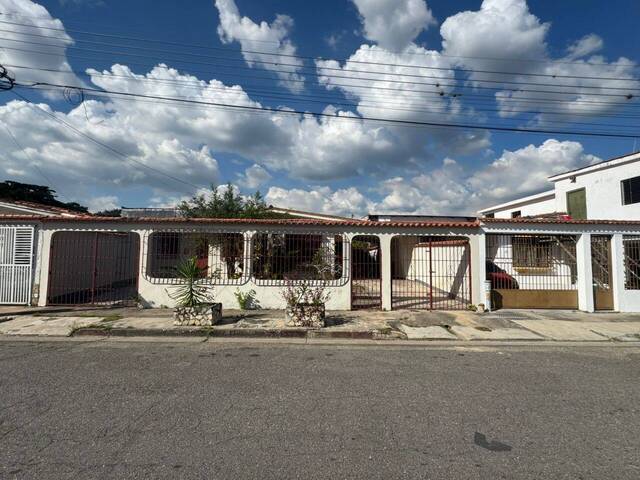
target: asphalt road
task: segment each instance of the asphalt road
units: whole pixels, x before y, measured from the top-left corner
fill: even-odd
[[[640,479],[640,349],[591,347],[424,348],[197,343],[65,342],[0,342],[0,478],[75,479],[106,478],[301,478],[594,479]]]

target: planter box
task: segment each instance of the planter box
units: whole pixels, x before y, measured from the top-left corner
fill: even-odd
[[[324,304],[317,305],[313,304],[299,304],[294,307],[287,307],[285,313],[286,314],[287,326],[298,327],[317,328],[321,328],[325,326],[325,308]]]
[[[214,303],[212,304],[205,304],[195,307],[176,307],[174,310],[174,325],[187,326],[210,326],[219,322],[222,317],[222,303]]]

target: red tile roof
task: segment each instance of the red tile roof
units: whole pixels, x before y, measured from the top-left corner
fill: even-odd
[[[0,198],[0,202],[15,205],[18,207],[23,207],[28,208],[45,212],[51,212],[52,214],[61,215],[87,216],[91,216],[91,214],[84,212],[80,212],[61,207],[54,206],[42,204],[41,203],[18,200],[6,199]]]
[[[16,215],[0,215],[0,221],[4,219],[9,220],[39,221],[46,222],[74,222],[142,224],[148,223],[155,224],[174,224],[247,225],[308,226],[345,226],[375,228],[420,228],[424,227],[435,228],[476,228],[480,225],[478,221],[462,221],[458,222],[442,221],[397,221],[381,222],[355,219],[343,220],[332,220],[304,218],[280,219],[234,219],[212,218],[134,218],[112,217],[83,216],[75,217],[51,217],[31,215],[20,216]]]
[[[0,221],[17,221],[75,223],[153,224],[176,225],[194,224],[203,225],[225,225],[298,226],[340,226],[386,229],[391,228],[477,228],[485,224],[509,224],[518,225],[522,224],[573,225],[619,225],[640,226],[640,220],[580,220],[560,217],[552,218],[547,217],[543,218],[525,217],[504,219],[500,218],[484,218],[480,220],[470,221],[376,221],[353,219],[346,221],[303,218],[281,219],[239,219],[217,218],[136,218],[87,216],[67,217],[57,217],[37,215],[0,215]]]
[[[555,217],[557,218],[544,217],[540,218],[532,217],[521,217],[519,218],[482,218],[482,223],[485,224],[497,223],[512,224],[558,224],[581,225],[640,225],[640,220],[618,220],[596,219],[582,220],[569,218]]]

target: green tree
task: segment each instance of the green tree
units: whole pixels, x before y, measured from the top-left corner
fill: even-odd
[[[71,210],[84,213],[88,212],[88,208],[75,202],[62,202],[56,199],[56,192],[47,186],[28,184],[8,180],[0,183],[0,199],[20,201],[27,201],[50,206],[65,208]]]
[[[259,191],[250,197],[244,197],[237,192],[233,187],[231,183],[228,183],[222,195],[214,184],[211,187],[211,193],[208,195],[202,194],[193,196],[190,200],[184,201],[179,204],[178,208],[182,215],[189,218],[245,218],[250,219],[273,218],[292,218],[288,215],[276,213],[270,210],[264,199]]]

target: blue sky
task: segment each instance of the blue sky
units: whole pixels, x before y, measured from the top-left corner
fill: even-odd
[[[549,188],[545,176],[634,150],[634,139],[441,128],[420,128],[365,121],[361,117],[566,131],[603,131],[636,135],[638,98],[625,99],[624,94],[639,94],[640,35],[635,24],[640,16],[640,4],[634,1],[592,2],[561,2],[510,0],[461,1],[387,0],[266,1],[232,0],[176,2],[72,0],[0,0],[0,59],[22,85],[38,82],[237,105],[334,113],[350,119],[308,117],[181,105],[172,102],[136,101],[79,90],[47,89],[15,88],[31,105],[8,92],[0,95],[0,165],[5,179],[52,185],[64,199],[88,204],[93,210],[118,206],[169,205],[212,183],[232,182],[245,194],[260,188],[270,204],[357,216],[373,211],[466,214],[488,205]],[[43,108],[84,135],[42,113]],[[514,85],[534,92],[513,92]]]

